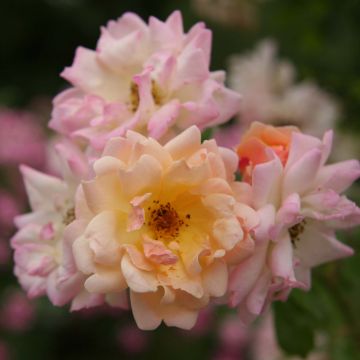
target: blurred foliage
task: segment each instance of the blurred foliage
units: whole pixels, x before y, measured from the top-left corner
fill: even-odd
[[[339,125],[344,131],[360,133],[360,48],[359,44],[360,28],[360,0],[333,1],[329,0],[271,0],[259,2],[257,27],[244,29],[237,26],[228,26],[201,19],[193,11],[189,1],[179,0],[105,0],[0,0],[0,105],[18,108],[28,107],[36,96],[54,96],[67,85],[59,75],[64,67],[71,64],[77,46],[95,47],[101,25],[127,11],[134,11],[144,18],[153,15],[163,19],[173,10],[178,8],[182,10],[185,24],[188,29],[195,21],[204,20],[213,31],[212,69],[226,68],[228,55],[250,50],[262,38],[274,38],[279,44],[280,55],[294,63],[298,71],[298,79],[313,79],[322,87],[337,97],[343,108],[343,116]],[[37,319],[32,329],[22,333],[10,332],[0,329],[0,337],[11,345],[11,354],[14,359],[127,359],[133,358],[166,359],[210,359],[216,348],[217,342],[215,326],[203,336],[189,335],[179,330],[163,327],[147,335],[149,339],[148,355],[127,353],[117,345],[116,335],[121,326],[133,321],[128,313],[96,313],[91,316],[80,314],[70,314],[66,308],[55,308],[45,299],[36,301]],[[342,235],[343,239],[356,249],[356,255],[348,259],[321,267],[314,272],[313,287],[309,293],[294,291],[288,302],[275,304],[276,322],[280,344],[288,354],[306,355],[311,349],[318,333],[327,337],[326,348],[333,360],[360,360],[360,231]],[[9,268],[1,268],[0,294],[7,286],[17,283]]]

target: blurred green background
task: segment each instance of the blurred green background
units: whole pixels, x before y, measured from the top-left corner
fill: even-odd
[[[290,60],[297,68],[298,80],[312,79],[338,99],[342,109],[339,127],[345,133],[360,135],[360,0],[327,1],[323,0],[269,0],[265,1],[233,0],[240,19],[227,20],[206,17],[206,9],[197,12],[193,2],[186,0],[0,0],[0,105],[18,109],[38,109],[40,102],[44,129],[49,113],[49,100],[68,85],[59,75],[64,67],[71,64],[77,46],[95,47],[100,27],[126,11],[134,11],[146,20],[151,15],[164,19],[176,8],[182,11],[186,29],[202,19],[213,31],[212,69],[226,69],[229,55],[251,50],[260,39],[273,38],[278,42],[280,57]],[[28,329],[21,331],[10,331],[0,322],[0,341],[8,347],[8,358],[25,360],[60,359],[229,359],[216,354],[221,346],[221,323],[229,311],[221,309],[207,319],[205,329],[190,333],[164,327],[150,333],[137,332],[130,326],[133,322],[130,314],[106,309],[71,315],[66,308],[54,308],[45,298],[32,302],[36,309],[36,316]],[[315,334],[323,333],[327,340],[325,346],[328,359],[351,360],[360,359],[360,231],[341,235],[357,252],[352,258],[321,267],[315,271],[313,288],[309,294],[294,291],[287,303],[275,305],[276,322],[280,343],[286,353],[304,355],[312,348]],[[18,286],[10,265],[0,267],[0,302],[4,299],[9,288]],[[237,359],[252,359],[251,350],[246,345]],[[359,185],[352,190],[351,196],[359,201]],[[250,20],[240,14],[251,6]],[[212,7],[221,6],[221,1],[213,1]],[[128,346],[135,341],[135,349]]]

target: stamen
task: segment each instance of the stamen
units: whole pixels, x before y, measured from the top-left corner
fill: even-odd
[[[130,109],[132,112],[136,112],[138,108],[140,100],[139,95],[138,85],[134,82],[131,82],[130,89]]]
[[[304,220],[299,223],[288,229],[291,238],[291,242],[294,247],[296,248],[296,242],[300,241],[300,235],[304,232],[306,223],[306,220]]]
[[[153,200],[153,207],[148,207],[149,213],[149,220],[147,224],[151,229],[154,233],[156,240],[163,240],[168,241],[176,239],[179,236],[180,230],[183,226],[188,226],[182,218],[179,215],[173,206],[169,202],[162,204],[157,200]],[[190,214],[186,214],[186,219],[190,220]]]
[[[157,83],[153,80],[152,81],[152,96],[154,100],[155,104],[159,106],[163,104],[163,96],[160,88]]]
[[[75,219],[75,209],[74,207],[69,209],[68,209],[63,219],[63,223],[66,225],[67,225],[74,221]]]

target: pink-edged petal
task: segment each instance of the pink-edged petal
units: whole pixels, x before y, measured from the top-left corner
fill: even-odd
[[[123,77],[129,77],[129,75],[133,69],[134,65],[141,63],[143,52],[144,54],[144,40],[145,42],[147,33],[141,29],[134,29],[131,33],[126,34],[120,39],[118,39],[111,34],[106,28],[102,28],[102,32],[97,47],[97,55],[101,62],[105,64],[115,73]]]
[[[24,178],[25,185],[31,206],[33,210],[43,207],[47,203],[55,204],[59,204],[66,198],[67,192],[67,188],[64,182],[57,178],[40,172],[24,165],[21,165],[20,169],[22,174]]]
[[[301,222],[304,217],[304,213],[301,210],[301,199],[297,193],[293,193],[286,198],[283,202],[281,206],[276,215],[276,223],[270,230],[270,235],[272,240],[276,240],[284,228],[288,228],[296,224]]]
[[[231,273],[229,279],[229,290],[230,294],[229,299],[230,306],[234,307],[240,304],[253,288],[265,265],[266,254],[267,252],[268,244],[266,244],[256,248],[253,255],[247,258],[237,266],[234,269]]]
[[[283,174],[283,169],[280,160],[276,157],[271,161],[257,165],[253,170],[252,178],[253,194],[253,200],[254,208],[258,209],[269,203],[273,203],[276,207],[279,201],[280,193],[280,185],[281,178]]]
[[[284,198],[294,193],[297,193],[302,196],[304,192],[313,186],[314,180],[320,167],[322,154],[320,150],[316,149],[312,149],[306,153],[298,160],[294,162],[292,166],[288,167],[285,173],[282,192]]]
[[[207,65],[207,61],[206,56],[201,49],[191,49],[187,48],[177,58],[177,66],[176,77],[173,85],[175,89],[188,84],[191,83],[204,81],[208,76],[209,73]]]
[[[127,230],[128,232],[140,229],[143,225],[145,220],[145,211],[140,205],[145,201],[151,196],[151,193],[146,193],[145,195],[133,197],[135,198],[130,201],[132,208],[128,216]]]
[[[267,204],[258,210],[259,221],[259,225],[254,229],[254,232],[256,243],[260,244],[261,243],[266,243],[270,238],[271,234],[270,232],[273,227],[275,223],[275,209],[273,205],[269,204]]]
[[[62,159],[63,171],[63,176],[68,182],[72,181],[78,184],[80,180],[85,180],[89,173],[89,166],[88,161],[86,157],[80,150],[80,149],[70,142],[63,141],[56,144],[55,148],[59,155],[60,159]]]
[[[158,139],[162,137],[169,129],[174,123],[179,115],[180,105],[177,100],[173,100],[168,103],[164,105],[152,115],[148,122],[148,128],[149,136],[153,137],[154,139]]]
[[[67,279],[66,281],[64,280],[61,282],[58,281],[58,274],[54,271],[47,279],[47,294],[51,302],[56,306],[62,306],[66,304],[76,296],[82,290],[83,286],[83,275],[79,273],[75,274]]]
[[[302,213],[306,216],[321,221],[334,221],[334,226],[335,223],[344,228],[358,225],[360,220],[359,216],[360,210],[355,203],[349,200],[345,196],[341,196],[332,190],[326,190],[313,193],[308,195],[303,198],[303,208]]]
[[[343,192],[345,190],[355,181],[360,177],[360,164],[358,160],[349,160],[334,164],[328,165],[321,168],[317,176],[316,183],[319,187],[327,189],[331,189],[339,193]]]
[[[286,280],[295,281],[294,271],[293,256],[293,249],[289,233],[286,231],[284,231],[277,240],[271,252],[270,261],[270,267],[273,277],[282,279]]]
[[[291,144],[289,151],[288,159],[286,165],[286,169],[290,168],[293,164],[299,160],[303,155],[309,151],[314,149],[318,149],[318,150],[322,149],[322,143],[318,138],[300,133],[296,131],[292,133]]]
[[[22,287],[27,293],[27,294],[30,299],[39,297],[46,294],[46,278],[35,276],[28,275],[24,270],[19,267],[15,265],[14,272],[14,273],[18,279],[18,280]]]
[[[333,142],[334,134],[333,130],[327,130],[323,136],[322,157],[321,165],[324,165],[328,159],[332,148]]]
[[[331,230],[315,224],[306,224],[304,233],[299,237],[299,241],[296,242],[295,254],[299,259],[302,266],[309,268],[331,261],[353,255],[353,249],[340,242],[336,239],[334,234]]]
[[[246,300],[247,308],[252,314],[259,315],[261,314],[264,308],[268,296],[269,288],[271,281],[271,273],[265,270],[259,277],[254,287],[248,296]]]
[[[125,92],[124,85],[116,76],[98,61],[96,52],[82,47],[77,47],[75,58],[72,66],[65,68],[61,75],[63,77],[76,86],[85,92],[98,95],[110,101],[116,100]]]
[[[162,241],[154,240],[144,234],[143,242],[144,254],[146,258],[154,263],[158,264],[167,265],[175,264],[178,260],[178,256],[171,251],[171,250],[166,247]]]

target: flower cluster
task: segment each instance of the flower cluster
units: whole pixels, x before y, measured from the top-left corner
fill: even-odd
[[[12,239],[15,261],[15,274],[30,297],[46,295],[55,306],[70,304],[72,311],[104,304],[132,310],[137,325],[142,329],[155,329],[163,321],[166,325],[189,329],[195,325],[199,311],[215,301],[237,308],[242,322],[247,323],[262,312],[275,299],[285,300],[293,288],[309,289],[311,285],[311,269],[316,265],[352,254],[352,249],[335,239],[335,230],[360,224],[360,209],[342,194],[360,175],[360,164],[356,159],[326,166],[332,145],[332,131],[327,131],[322,139],[304,134],[296,127],[274,127],[254,122],[242,139],[238,138],[236,151],[218,146],[214,138],[201,142],[201,130],[227,121],[239,111],[240,95],[224,86],[224,73],[209,71],[211,33],[201,22],[184,34],[180,12],[175,12],[164,22],[151,17],[148,24],[130,12],[103,28],[95,51],[79,48],[72,66],[61,74],[74,86],[55,97],[50,127],[57,132],[59,141],[55,146],[59,159],[61,177],[45,174],[26,166],[21,167],[32,212],[15,218],[18,231]],[[237,181],[236,172],[241,172],[242,181]]]

